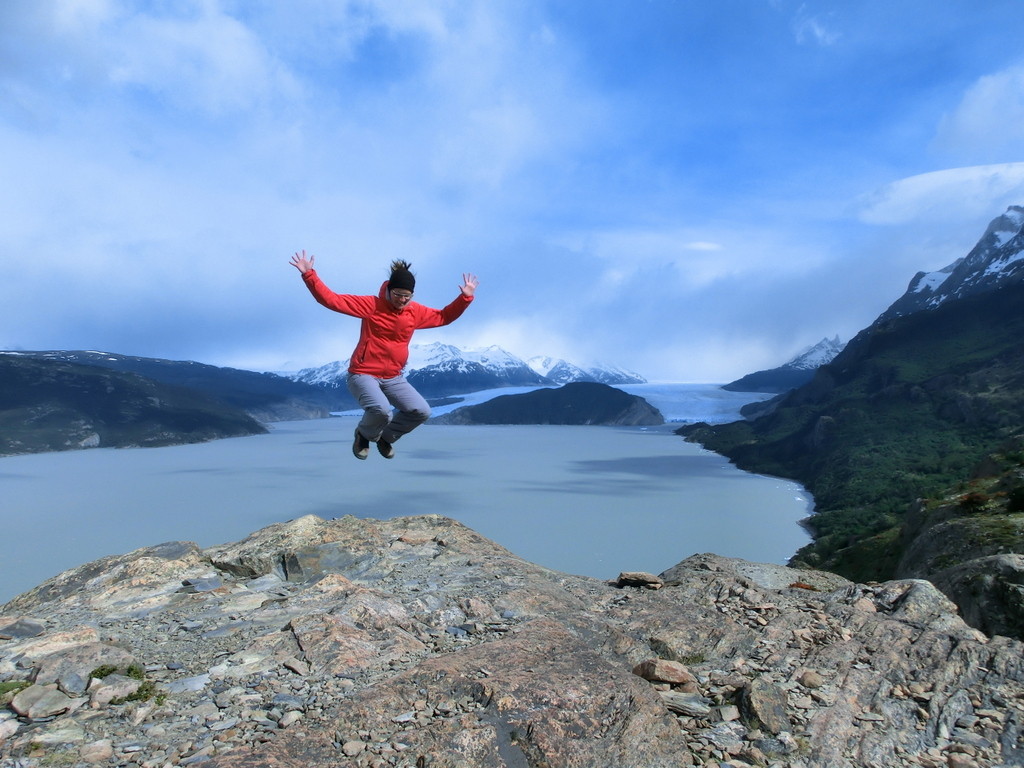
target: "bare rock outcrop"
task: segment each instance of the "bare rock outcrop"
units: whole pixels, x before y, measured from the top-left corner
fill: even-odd
[[[828,574],[698,554],[644,583],[572,576],[532,565],[452,520],[437,516],[373,520],[306,517],[260,530],[242,542],[201,550],[188,543],[160,545],[72,570],[2,606],[0,620],[0,767],[107,765],[239,767],[333,765],[367,768],[633,768],[721,765],[841,768],[848,766],[1010,766],[1024,764],[1024,645],[1002,636],[989,638],[962,622],[953,603],[927,581],[907,580],[861,586]]]

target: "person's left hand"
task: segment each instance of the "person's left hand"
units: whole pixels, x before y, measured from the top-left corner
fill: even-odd
[[[467,297],[473,297],[479,282],[476,276],[470,273],[463,273],[463,283],[460,287],[460,290],[463,295]]]

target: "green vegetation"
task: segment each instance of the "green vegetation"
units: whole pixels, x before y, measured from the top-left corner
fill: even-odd
[[[90,674],[90,678],[99,679],[103,679],[117,672],[119,668],[109,665],[103,665],[93,670]]]
[[[0,696],[11,693],[15,693],[28,687],[31,683],[27,681],[9,681],[5,682],[0,682]]]
[[[158,694],[155,683],[145,678],[145,669],[134,663],[123,670],[123,676],[142,681],[138,689],[128,696],[112,698],[110,704],[117,705],[137,701],[146,701],[157,695],[159,704],[163,702],[164,694]],[[104,665],[97,668],[90,673],[91,678],[102,679],[119,672],[119,668],[111,665]]]
[[[152,681],[146,680],[140,686],[134,693],[124,697],[116,697],[110,700],[112,705],[119,705],[130,702],[139,701],[146,701],[156,695],[156,686]]]
[[[792,564],[828,569],[858,581],[891,579],[905,547],[904,519],[914,499],[941,496],[946,489],[964,485],[985,463],[998,475],[1021,458],[1020,416],[1024,408],[1024,287],[1011,286],[981,297],[954,302],[864,331],[808,384],[780,398],[774,409],[754,421],[715,426],[693,425],[679,432],[730,458],[743,469],[797,479],[814,494],[817,511],[810,522],[815,540],[797,554]],[[996,507],[1005,511],[1013,498],[1014,509],[1024,509],[1024,490],[1004,490],[996,503],[993,493],[980,488],[964,488],[957,499],[963,514],[980,518]],[[999,537],[1024,552],[1012,533],[985,520],[983,536]]]

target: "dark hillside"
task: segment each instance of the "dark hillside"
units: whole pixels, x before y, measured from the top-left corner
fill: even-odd
[[[36,351],[11,353],[16,356],[24,356],[100,367],[135,374],[169,385],[191,389],[245,411],[258,420],[272,421],[327,417],[331,411],[352,409],[357,405],[345,389],[328,390],[272,374],[215,366],[189,361],[179,361],[123,355],[97,351]]]
[[[1011,285],[984,295],[963,299],[874,326],[860,333],[833,362],[821,368],[811,382],[781,398],[771,412],[755,420],[718,426],[692,425],[679,432],[728,457],[744,469],[798,479],[814,494],[818,511],[812,521],[816,541],[798,554],[797,561],[827,568],[857,580],[889,578],[900,556],[899,527],[910,503],[969,477],[974,467],[1020,430],[1024,409],[1024,287]]]
[[[157,446],[205,441],[220,438],[264,433],[266,429],[247,414],[195,391],[165,385],[135,374],[115,371],[93,366],[14,355],[0,355],[0,455],[6,455],[96,447]]]
[[[735,381],[725,384],[721,388],[726,391],[780,393],[794,389],[806,383],[812,379],[815,373],[815,369],[780,368],[758,371],[746,375]]]
[[[657,425],[665,423],[661,413],[643,399],[604,384],[588,382],[573,382],[556,389],[545,388],[522,394],[501,396],[477,405],[460,408],[437,419],[440,423],[461,424],[596,425]]]

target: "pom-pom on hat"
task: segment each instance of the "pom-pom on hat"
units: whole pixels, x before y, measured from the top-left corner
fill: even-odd
[[[391,273],[388,286],[389,290],[405,290],[413,293],[415,287],[415,277],[410,270],[412,265],[403,260],[394,260],[391,265]]]

